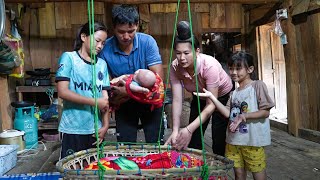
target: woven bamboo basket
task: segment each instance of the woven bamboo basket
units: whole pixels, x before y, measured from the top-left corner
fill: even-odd
[[[198,179],[201,177],[202,165],[201,167],[185,168],[156,169],[125,170],[106,170],[104,173],[104,179],[180,179],[178,180],[187,179]],[[90,163],[98,160],[96,149],[87,149],[66,157],[57,162],[56,167],[65,179],[99,179],[98,170],[84,170],[83,164],[90,164]],[[122,146],[108,146],[104,147],[103,153],[105,157],[116,156],[133,157],[144,156],[150,154],[156,154],[167,151],[170,151],[170,146],[136,145],[126,145]],[[206,158],[208,169],[209,179],[215,180],[216,179],[227,179],[227,173],[233,166],[233,162],[230,160],[224,157],[210,153],[206,153]],[[189,156],[203,160],[202,151],[200,150],[190,148],[181,152],[189,155]]]

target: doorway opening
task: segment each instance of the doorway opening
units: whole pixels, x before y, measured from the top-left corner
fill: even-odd
[[[279,36],[273,32],[273,24],[266,24],[256,28],[256,32],[258,63],[258,69],[259,79],[264,81],[266,83],[270,97],[271,97],[275,104],[275,107],[271,109],[270,114],[270,119],[281,123],[287,124],[287,103],[286,82],[286,78],[285,61],[283,47]]]
[[[207,54],[212,56],[220,62],[222,66],[228,74],[229,71],[227,67],[227,60],[233,52],[241,50],[241,33],[239,32],[210,32],[208,33],[203,33],[202,36],[202,50],[204,54]]]

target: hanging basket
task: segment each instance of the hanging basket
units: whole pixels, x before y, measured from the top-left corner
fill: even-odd
[[[198,167],[188,168],[150,169],[128,170],[106,170],[104,173],[104,179],[181,179],[197,179],[201,178],[202,165]],[[66,157],[57,162],[56,167],[65,179],[99,179],[98,174],[98,170],[84,170],[84,164],[89,164],[97,160],[97,149],[90,149],[81,151]],[[142,145],[126,145],[122,146],[105,146],[103,153],[105,157],[113,157],[117,156],[130,157],[134,157],[145,156],[151,154],[158,154],[162,152],[170,151],[170,146]],[[233,162],[227,158],[210,153],[206,153],[206,160],[208,168],[209,179],[227,179],[227,173],[233,166]],[[202,150],[188,149],[180,152],[184,154],[187,154],[191,157],[202,160]]]

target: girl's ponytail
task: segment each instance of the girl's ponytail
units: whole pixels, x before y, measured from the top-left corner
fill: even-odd
[[[84,34],[87,36],[91,35],[90,34],[89,23],[87,23],[83,25],[78,29],[76,37],[74,44],[74,51],[75,51],[79,50],[82,46],[83,40],[82,42],[81,35]],[[102,30],[103,31],[108,32],[106,27],[103,23],[97,22],[95,22],[94,25],[94,32]]]
[[[76,51],[80,49],[82,45],[81,34],[83,33],[82,30],[85,25],[81,25],[83,26],[80,26],[77,32],[74,44],[74,51]]]

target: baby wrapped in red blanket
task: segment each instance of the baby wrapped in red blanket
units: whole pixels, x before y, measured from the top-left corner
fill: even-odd
[[[142,103],[147,104],[151,104],[151,110],[161,107],[164,99],[164,85],[161,77],[157,74],[149,70],[145,69],[138,69],[134,74],[128,75],[124,75],[114,79],[111,82],[111,90],[113,86],[118,86],[121,84],[125,84],[126,90],[129,98],[124,98],[120,100],[114,101],[112,99],[115,94],[110,93],[110,104],[112,109],[119,107],[121,103],[126,101],[130,98]]]

